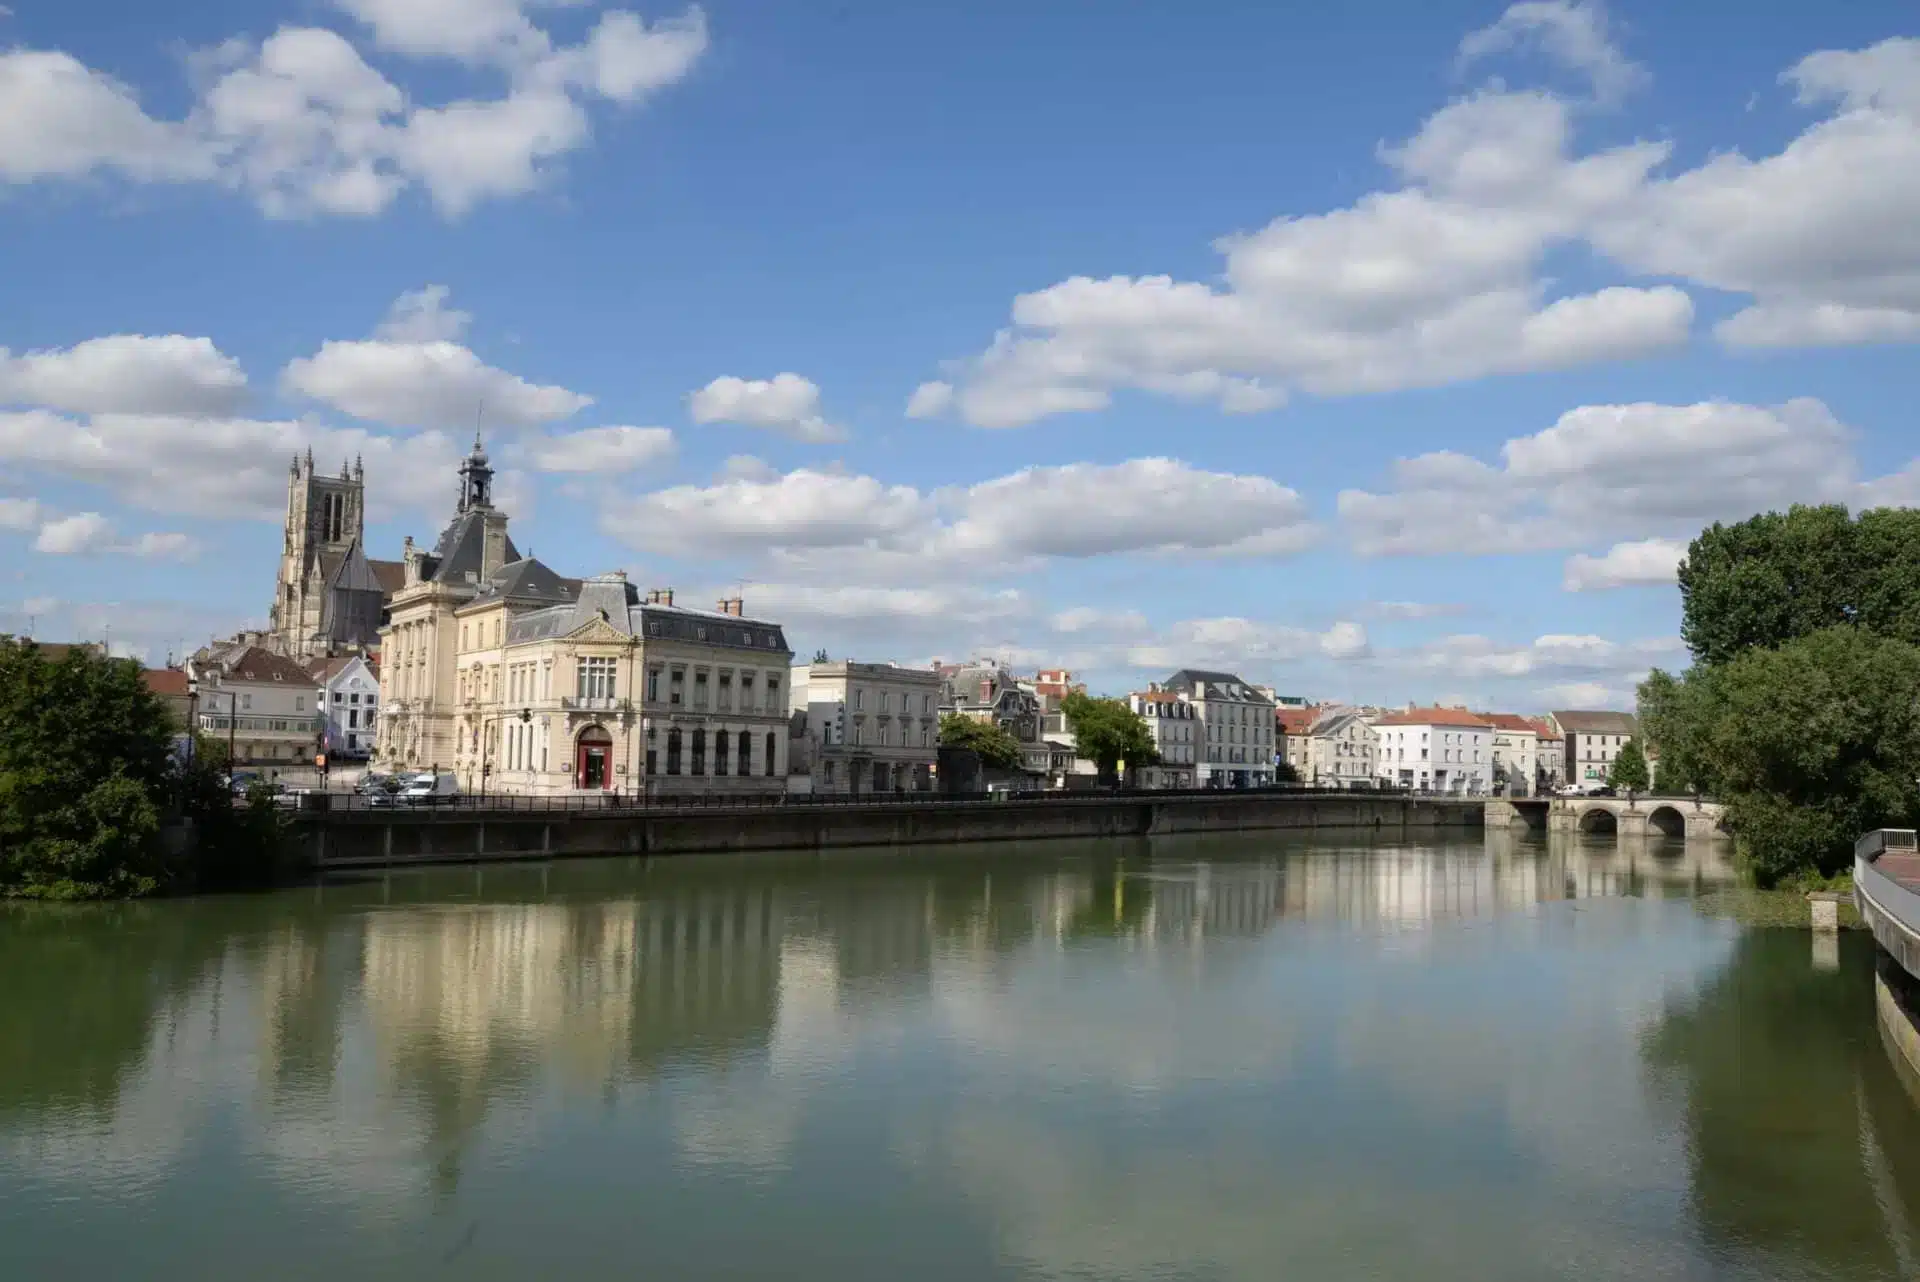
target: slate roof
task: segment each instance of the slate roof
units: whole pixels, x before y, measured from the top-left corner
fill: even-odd
[[[270,652],[254,645],[223,666],[229,680],[279,684],[309,688],[316,688],[314,680],[300,665],[291,659]]]
[[[327,578],[328,587],[339,590],[384,593],[382,586],[374,574],[365,556],[359,540],[355,538],[344,552],[335,558],[336,564]]]
[[[373,559],[369,558],[367,564],[384,596],[390,597],[405,585],[405,563],[400,561]]]
[[[1567,711],[1556,711],[1551,715],[1563,730],[1571,733],[1633,735],[1637,730],[1635,719],[1631,714],[1612,711],[1594,710],[1571,710]]]
[[[1235,674],[1217,671],[1194,669],[1181,669],[1172,674],[1162,685],[1175,690],[1197,691],[1202,684],[1212,687],[1228,687],[1217,692],[1222,697],[1238,698],[1248,702],[1267,703],[1271,702],[1250,683]],[[1231,687],[1238,687],[1238,691],[1233,691]]]
[[[498,569],[480,588],[474,598],[475,602],[499,598],[520,602],[534,601],[555,604],[577,600],[583,580],[564,578],[543,563],[531,557],[511,561]]]
[[[484,539],[485,517],[491,509],[471,508],[456,516],[443,531],[431,555],[432,571],[427,577],[436,582],[457,583],[465,581],[469,575],[478,582],[484,561]],[[505,547],[505,562],[509,564],[522,560],[509,535]]]
[[[752,650],[767,655],[791,656],[781,625],[736,615],[661,604],[641,604],[637,587],[617,576],[602,576],[578,581],[577,596],[570,602],[524,612],[508,622],[505,644],[511,645],[571,635],[599,617],[618,633],[653,640],[680,640],[700,644]]]

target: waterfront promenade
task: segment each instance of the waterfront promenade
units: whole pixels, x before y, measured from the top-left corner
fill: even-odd
[[[714,853],[1279,830],[1373,831],[1390,834],[1475,830],[1484,827],[1486,799],[1346,793],[1228,792],[1173,794],[1149,792],[985,799],[926,798],[720,807],[656,801],[648,805],[525,806],[526,799],[500,799],[500,804],[408,808],[334,807],[335,797],[295,813],[292,831],[307,865],[320,870],[457,862],[525,860],[580,855]]]

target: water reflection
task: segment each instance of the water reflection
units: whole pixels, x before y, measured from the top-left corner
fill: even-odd
[[[1471,845],[1330,844],[1217,838],[752,860],[622,861],[417,873],[260,898],[0,916],[0,974],[39,978],[0,993],[0,1276],[311,1276],[511,1276],[647,1264],[665,1275],[1267,1277],[1290,1268],[1315,1276],[1712,1276],[1735,1266],[1774,1276],[1898,1277],[1919,1185],[1916,1113],[1878,1048],[1864,940],[1846,938],[1837,970],[1815,973],[1801,933],[1742,932],[1679,901],[1732,876],[1720,847],[1538,841],[1503,832]],[[254,1209],[253,1230],[211,1235],[237,1201]],[[750,1207],[756,1234],[731,1231]]]

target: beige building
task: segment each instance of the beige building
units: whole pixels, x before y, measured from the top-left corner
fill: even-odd
[[[1609,779],[1612,765],[1620,750],[1636,733],[1636,720],[1631,714],[1602,710],[1568,710],[1553,712],[1550,718],[1563,737],[1564,774],[1568,783],[1588,787],[1604,785]]]
[[[796,717],[793,727],[805,759],[794,766],[805,769],[815,793],[858,794],[932,790],[939,745],[938,715],[943,681],[936,670],[899,667],[893,664],[819,660],[792,668],[791,708]]]
[[[1377,739],[1374,729],[1359,709],[1345,707],[1318,710],[1310,730],[1312,769],[1305,777],[1322,786],[1345,788],[1371,783],[1375,777]]]
[[[1496,789],[1504,788],[1505,796],[1526,796],[1535,794],[1543,784],[1539,759],[1539,729],[1533,721],[1515,714],[1489,713],[1482,717],[1492,728],[1493,782]]]
[[[1319,715],[1318,709],[1309,707],[1275,707],[1275,761],[1283,761],[1290,766],[1299,782],[1312,783],[1315,777],[1315,758],[1313,746],[1313,726]]]
[[[478,445],[463,466],[460,509],[429,555],[407,541],[404,585],[393,595],[383,636],[378,760],[391,768],[452,770],[466,789],[538,794],[617,791],[632,794],[778,793],[785,788],[790,653],[779,625],[747,618],[737,597],[708,612],[676,606],[670,589],[640,594],[621,572],[573,581],[518,553],[507,534],[507,517],[491,505],[488,461]]]

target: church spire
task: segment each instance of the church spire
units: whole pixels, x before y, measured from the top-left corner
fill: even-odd
[[[493,473],[479,433],[476,433],[473,449],[460,468],[461,488],[459,511],[463,513],[472,508],[491,508],[491,481]]]

